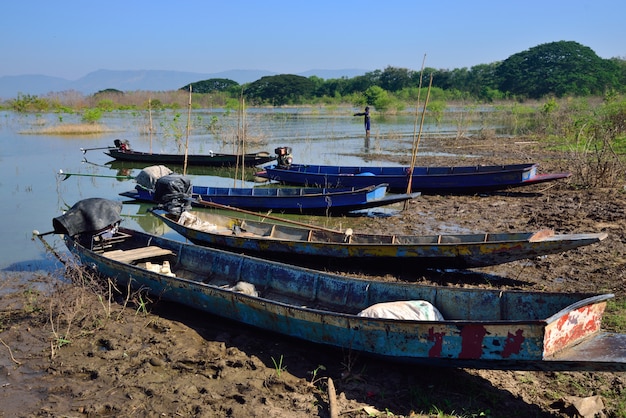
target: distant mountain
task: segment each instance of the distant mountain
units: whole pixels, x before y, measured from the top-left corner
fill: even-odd
[[[43,95],[55,91],[61,91],[70,90],[72,82],[61,78],[42,75],[19,75],[17,76],[6,76],[0,77],[0,99],[4,99],[16,97],[18,93],[27,94]]]
[[[17,97],[18,94],[45,95],[52,92],[74,90],[87,95],[106,89],[115,89],[123,91],[166,91],[175,90],[193,82],[215,78],[231,79],[241,84],[255,81],[263,77],[279,74],[263,70],[233,70],[214,73],[200,73],[173,71],[151,70],[130,70],[126,71],[110,70],[96,70],[77,80],[72,81],[61,78],[42,75],[29,75],[7,76],[0,77],[0,100],[4,100]],[[324,79],[339,78],[345,77],[350,78],[364,74],[369,70],[348,69],[346,70],[311,70],[297,75],[308,77],[314,75]]]

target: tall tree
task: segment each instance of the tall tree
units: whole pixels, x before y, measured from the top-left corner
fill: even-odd
[[[499,86],[501,91],[533,98],[539,98],[546,95],[553,95],[560,97],[567,95],[578,95],[601,94],[608,88],[615,87],[617,74],[615,65],[609,60],[605,60],[597,56],[593,50],[576,42],[570,41],[561,41],[550,43],[542,44],[525,51],[512,55],[500,64],[496,70],[496,74],[500,81]]]
[[[298,103],[303,100],[311,97],[315,89],[316,85],[314,81],[302,76],[287,74],[272,76],[266,76],[252,83],[245,88],[245,95],[250,101],[259,103],[264,102],[279,106],[290,103]]]
[[[229,79],[219,78],[211,78],[213,79],[204,80],[191,83],[181,88],[180,90],[188,91],[191,84],[193,93],[211,93],[217,91],[223,92],[233,88],[240,85],[237,82]]]
[[[380,75],[379,86],[386,90],[390,92],[395,92],[410,86],[412,78],[412,71],[402,68],[388,66]]]

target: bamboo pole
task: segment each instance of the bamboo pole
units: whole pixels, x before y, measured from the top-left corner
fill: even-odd
[[[413,141],[411,151],[411,161],[409,169],[408,178],[407,188],[406,193],[411,193],[413,171],[415,164],[417,152],[417,130],[419,110],[420,99],[423,82],[423,74],[425,65],[426,55],[424,53],[420,74],[418,89],[418,95],[415,110],[415,114],[413,136]],[[405,201],[403,207],[404,210],[407,210],[409,205],[409,201]]]
[[[246,117],[245,102],[245,98],[242,93],[242,127],[241,150],[241,180],[243,185],[245,178],[245,160],[246,144],[245,144],[247,132],[246,131]]]
[[[202,200],[200,196],[195,202],[203,206],[232,211],[246,214],[277,221],[295,225],[306,228],[318,230],[327,232],[343,234],[342,231],[308,224],[292,220],[282,218],[265,214],[255,212],[216,203]]]
[[[150,143],[149,152],[152,153],[153,137],[153,123],[152,116],[151,103],[151,99],[150,97],[148,102],[149,112],[149,137]]]
[[[416,157],[420,142],[422,133],[425,116],[426,112],[426,108],[428,104],[430,93],[432,85],[433,76],[431,72],[430,79],[427,94],[423,109],[420,123],[420,127],[419,131],[412,161],[409,173],[408,185],[407,188],[409,194],[412,187],[412,181],[414,166],[415,168]]]
[[[236,143],[234,145],[234,152],[236,156],[235,174],[233,180],[233,187],[236,187],[239,174],[240,162],[241,164],[241,176],[242,182],[245,178],[245,171],[244,156],[243,151],[241,146],[244,136],[245,138],[244,126],[244,122],[242,122],[244,111],[243,109],[245,105],[243,95],[243,87],[240,94],[239,103],[237,118],[237,134],[235,139]]]
[[[417,144],[418,138],[416,134],[417,132],[417,128],[419,111],[419,107],[422,85],[423,87],[423,73],[425,65],[426,55],[425,53],[424,55],[420,72],[420,77],[418,91],[418,96],[416,106],[414,124],[413,138],[411,160],[411,166],[414,167],[416,159],[418,146]],[[411,189],[407,189],[407,193],[409,193]],[[423,109],[425,111],[425,105]]]
[[[186,175],[187,166],[188,162],[188,150],[190,130],[191,111],[192,97],[192,86],[190,83],[189,88],[188,111],[187,126],[186,133],[186,137],[185,150],[183,170],[183,175]]]

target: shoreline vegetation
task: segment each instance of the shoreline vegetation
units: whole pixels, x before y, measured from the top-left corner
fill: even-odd
[[[552,98],[522,102],[507,101],[485,104],[474,102],[446,102],[430,103],[424,114],[428,123],[452,127],[448,135],[459,141],[472,136],[487,140],[498,136],[493,126],[505,126],[509,131],[506,135],[520,141],[538,141],[566,156],[578,187],[615,187],[625,183],[626,174],[626,99],[618,95],[607,97],[570,97],[559,99]],[[242,102],[230,103],[218,108],[216,103],[207,106],[206,99],[213,100],[210,94],[193,93],[193,102],[186,91],[154,93],[162,99],[153,99],[150,92],[102,93],[96,108],[71,107],[67,105],[43,106],[47,110],[33,111],[20,111],[16,113],[54,114],[56,122],[44,121],[21,134],[87,135],[111,132],[102,117],[109,112],[127,112],[131,118],[137,118],[142,134],[154,133],[154,123],[158,118],[163,134],[181,142],[186,133],[204,133],[223,143],[235,143],[241,139],[241,118],[246,109],[257,108],[267,109],[269,114],[274,107],[262,106],[244,106]],[[353,109],[351,103],[334,104],[307,103],[280,107],[297,109],[298,114],[348,115]],[[414,115],[420,104],[405,102],[402,107],[384,112],[373,111],[373,122],[397,115]],[[191,125],[186,127],[180,106],[182,99],[188,102],[189,108],[206,110],[207,114],[191,120]],[[242,140],[250,143],[259,142],[250,128],[242,130],[246,137]],[[66,121],[65,114],[79,115],[83,120],[79,123]],[[31,103],[42,101],[48,103],[48,99],[28,97],[22,99]],[[469,128],[482,127],[469,134]]]

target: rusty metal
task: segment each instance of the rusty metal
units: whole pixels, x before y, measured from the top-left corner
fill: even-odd
[[[509,290],[425,286],[412,283],[375,281],[331,274],[171,240],[161,237],[121,228],[120,237],[104,250],[91,250],[92,234],[64,238],[68,248],[85,265],[125,286],[129,284],[146,289],[162,298],[247,324],[307,341],[357,351],[391,360],[440,366],[527,370],[626,370],[626,335],[605,333],[599,327],[606,302],[613,294],[533,292]],[[358,317],[358,312],[376,303],[403,300],[423,300],[432,303],[444,317],[444,321],[416,321]],[[148,245],[164,249],[159,257],[125,263],[106,256],[109,252],[122,252],[144,247]],[[145,261],[157,263],[169,261],[175,278],[148,270]],[[231,288],[240,281],[255,286],[258,295],[239,293]]]
[[[297,225],[287,225],[265,219],[258,221],[197,211],[186,212],[189,216],[212,225],[209,229],[198,227],[198,223],[189,226],[179,223],[177,217],[169,216],[165,211],[157,209],[150,211],[168,226],[194,243],[243,252],[254,255],[292,262],[298,261],[298,257],[308,262],[316,260],[322,262],[330,260],[339,260],[347,266],[357,263],[365,267],[365,262],[373,262],[379,265],[403,265],[414,268],[461,268],[490,266],[518,260],[567,251],[575,248],[600,242],[607,237],[607,233],[555,234],[551,231],[508,233],[429,235],[388,235],[335,232]]]

